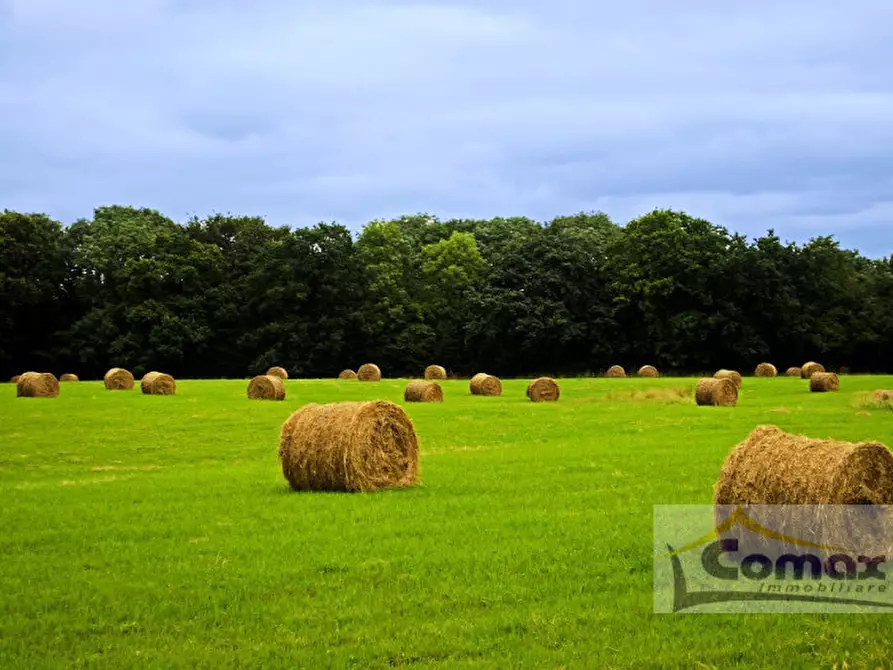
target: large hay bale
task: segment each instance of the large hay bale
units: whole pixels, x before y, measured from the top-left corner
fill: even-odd
[[[740,389],[742,382],[742,377],[740,373],[734,370],[720,369],[714,374],[714,378],[719,379],[728,379],[732,381],[736,387],[736,389]]]
[[[868,503],[882,505],[893,505],[893,454],[881,443],[851,443],[825,439],[815,439],[787,433],[773,425],[762,425],[755,428],[747,438],[733,449],[724,462],[714,493],[714,505],[808,505],[831,504],[843,505]]]
[[[695,399],[698,406],[724,406],[731,407],[736,406],[738,397],[738,388],[731,378],[714,378],[701,379],[698,383],[695,392]]]
[[[659,373],[655,366],[649,365],[645,365],[640,367],[637,373],[639,377],[648,377],[650,378],[659,377]]]
[[[424,372],[424,378],[427,380],[443,380],[447,379],[447,372],[444,367],[437,365],[428,365]]]
[[[621,378],[627,376],[625,369],[621,366],[617,365],[613,365],[608,369],[606,373],[606,377],[611,378]]]
[[[757,365],[755,369],[754,375],[757,377],[769,378],[777,376],[777,368],[773,364],[764,362]]]
[[[58,397],[60,390],[59,380],[52,373],[46,373],[26,372],[20,376],[17,386],[17,397]]]
[[[357,377],[359,381],[367,382],[380,381],[382,377],[381,372],[378,366],[370,363],[361,365],[357,372]]]
[[[338,374],[338,379],[345,380],[357,380],[357,373],[350,369],[344,369]]]
[[[802,371],[800,367],[790,367],[785,371],[785,376],[790,377],[801,377],[801,373]]]
[[[443,393],[440,385],[432,381],[412,381],[405,387],[404,394],[404,400],[407,402],[443,402]]]
[[[311,403],[294,412],[283,424],[280,437],[279,456],[283,474],[293,489],[301,491],[372,491],[383,488],[409,486],[417,483],[419,445],[411,420],[400,406],[386,401],[343,402],[320,405]]]
[[[14,375],[14,376],[10,378],[9,383],[13,384],[17,384],[21,376],[22,375]]]
[[[153,371],[148,373],[142,378],[140,386],[143,394],[158,395],[174,395],[176,392],[176,383],[174,378],[169,374]]]
[[[251,379],[247,388],[247,395],[249,399],[272,400],[284,400],[286,396],[285,387],[282,378],[272,375],[259,375]]]
[[[546,377],[540,377],[530,382],[527,387],[527,397],[534,402],[548,402],[557,401],[560,396],[560,387],[554,379]]]
[[[836,373],[816,372],[809,377],[810,387],[810,392],[834,392],[839,390],[839,379]]]
[[[108,370],[104,377],[104,385],[107,390],[129,390],[133,389],[135,382],[133,375],[128,370],[120,368],[113,368]]]
[[[78,382],[79,378],[76,374],[70,373],[65,373],[60,376],[59,381],[62,382]]]
[[[477,373],[470,379],[469,386],[472,395],[496,396],[500,396],[502,392],[501,380],[497,377],[484,373]]]
[[[825,368],[821,364],[814,362],[808,362],[801,367],[801,379],[808,379],[814,374],[818,372],[825,372]]]
[[[265,374],[271,376],[275,376],[283,380],[288,379],[288,375],[287,371],[283,368],[278,366],[274,366],[269,368]]]

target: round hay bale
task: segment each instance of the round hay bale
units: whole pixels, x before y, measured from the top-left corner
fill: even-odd
[[[409,486],[417,483],[419,445],[411,420],[400,406],[386,401],[342,402],[321,405],[311,403],[294,412],[283,424],[280,437],[279,457],[284,477],[295,491],[372,491],[384,488]]]
[[[429,381],[412,381],[406,387],[404,391],[404,400],[407,402],[443,402],[443,393],[440,385],[435,382]]]
[[[801,367],[801,379],[809,379],[812,374],[819,372],[825,372],[825,368],[821,364],[814,362],[808,362]]]
[[[135,382],[133,375],[128,370],[120,368],[113,368],[108,370],[104,377],[104,385],[107,390],[129,390],[133,389]]]
[[[754,375],[757,377],[769,378],[777,376],[777,368],[773,364],[764,362],[757,365],[755,369]]]
[[[174,395],[176,392],[176,383],[174,378],[169,374],[153,371],[148,373],[142,378],[140,386],[143,394],[156,395]]]
[[[627,376],[625,369],[621,366],[617,365],[613,365],[608,369],[606,373],[606,377],[611,378],[621,378]]]
[[[70,373],[65,373],[60,376],[59,381],[62,382],[78,382],[79,378],[76,374]]]
[[[424,372],[424,378],[427,380],[443,380],[447,379],[447,372],[444,367],[437,365],[428,365]]]
[[[370,363],[365,363],[357,370],[357,377],[359,381],[367,382],[380,381],[382,377],[381,372],[378,366]]]
[[[288,374],[286,370],[282,367],[274,366],[275,367],[270,367],[266,373],[266,375],[275,376],[283,380],[288,379]]]
[[[801,377],[801,373],[802,371],[800,367],[790,367],[785,371],[785,376],[790,377]]]
[[[554,379],[546,377],[541,377],[530,382],[527,387],[527,397],[534,402],[553,402],[558,400],[560,396],[560,387]]]
[[[259,375],[251,379],[247,388],[247,395],[249,399],[272,400],[284,400],[286,396],[285,387],[282,378],[272,375]]]
[[[497,377],[484,373],[476,373],[470,380],[469,385],[472,395],[496,396],[500,396],[502,392],[501,380]]]
[[[882,505],[893,505],[893,454],[881,443],[851,443],[825,439],[815,439],[786,433],[774,425],[763,425],[755,428],[747,438],[733,449],[723,464],[714,494],[714,505],[808,505],[831,504],[844,505],[868,503]]]
[[[22,375],[14,375],[9,381],[9,383],[13,384],[17,384],[21,376]]]
[[[695,391],[695,399],[698,406],[721,406],[732,407],[736,406],[738,397],[738,389],[732,378],[719,378],[718,377],[701,379],[698,383]]]
[[[742,378],[741,374],[734,370],[720,369],[714,374],[714,378],[719,379],[729,379],[736,385],[736,389],[740,389],[742,382]]]
[[[659,377],[659,372],[654,366],[650,365],[645,365],[638,369],[637,375],[640,377],[651,377],[649,378]]]
[[[338,379],[343,380],[357,380],[357,373],[350,369],[344,369],[338,374]]]
[[[810,392],[835,392],[839,390],[839,380],[838,375],[834,373],[816,372],[809,377],[810,387]]]
[[[44,373],[26,372],[20,376],[17,386],[17,397],[58,397],[60,390],[59,380],[52,373]]]

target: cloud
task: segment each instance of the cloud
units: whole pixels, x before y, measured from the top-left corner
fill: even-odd
[[[373,218],[425,211],[442,216],[524,215],[542,219],[586,209],[601,209],[622,222],[658,207],[677,207],[753,237],[773,227],[782,238],[800,240],[827,233],[872,255],[893,253],[890,225],[893,173],[893,86],[886,65],[893,55],[888,33],[893,5],[875,0],[756,2],[731,6],[694,0],[683,11],[656,0],[632,0],[624,4],[558,0],[549,6],[531,1],[327,3],[262,0],[253,4],[199,0],[83,0],[0,0],[0,143],[6,159],[0,167],[0,200],[6,207],[47,212],[65,222],[89,214],[95,206],[112,202],[155,207],[176,218],[216,211],[263,214],[274,224],[309,225],[320,220],[339,220],[355,228]]]

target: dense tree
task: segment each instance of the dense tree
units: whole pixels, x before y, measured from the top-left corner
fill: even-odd
[[[727,366],[747,370],[763,359],[784,367],[815,358],[830,366],[877,371],[893,370],[893,259],[869,260],[823,236],[800,245],[782,241],[772,230],[752,241],[705,220],[674,210],[654,210],[620,227],[602,213],[579,213],[542,223],[524,217],[442,220],[425,213],[369,222],[357,236],[334,222],[306,228],[271,227],[262,218],[216,214],[180,225],[154,210],[110,205],[66,228],[44,215],[4,211],[0,217],[0,375],[36,368],[98,376],[111,365],[125,365],[138,374],[155,367],[182,377],[246,377],[275,364],[287,367],[294,376],[333,376],[341,369],[374,360],[389,375],[417,375],[427,364],[437,362],[460,374],[484,370],[503,375],[595,373],[616,362],[631,368],[647,362],[671,371],[697,373]]]

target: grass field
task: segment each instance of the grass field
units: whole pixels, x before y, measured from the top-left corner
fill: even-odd
[[[472,397],[465,382],[444,382],[444,405],[406,405],[421,441],[421,487],[373,494],[300,494],[289,491],[277,463],[278,427],[303,403],[382,398],[402,403],[403,380],[369,384],[316,380],[288,380],[286,402],[247,401],[244,381],[180,381],[173,398],[105,391],[99,382],[64,383],[58,399],[16,399],[14,385],[0,385],[0,667],[361,667],[747,667],[892,667],[891,618],[877,615],[658,615],[652,613],[652,504],[709,502],[721,463],[730,449],[761,422],[815,437],[893,442],[893,412],[854,407],[856,393],[893,386],[893,377],[842,377],[840,394],[811,394],[799,378],[745,379],[738,408],[700,408],[663,390],[694,387],[695,379],[564,379],[559,403],[531,404],[525,397],[526,381],[504,381],[503,397]]]

